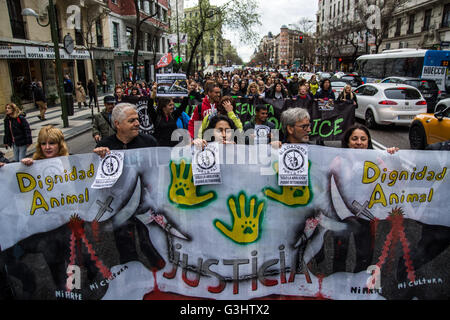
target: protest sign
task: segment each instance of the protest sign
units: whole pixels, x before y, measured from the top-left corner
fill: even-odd
[[[188,95],[188,91],[187,87],[186,76],[185,74],[156,74],[157,90],[157,97],[184,97]]]

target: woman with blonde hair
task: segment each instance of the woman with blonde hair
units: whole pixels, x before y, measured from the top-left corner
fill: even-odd
[[[38,135],[38,140],[36,146],[36,150],[32,158],[26,158],[22,159],[22,163],[28,166],[33,164],[34,160],[37,160],[53,158],[61,156],[68,156],[69,154],[68,147],[65,141],[62,131],[58,128],[49,125],[49,126],[42,127]]]
[[[339,95],[337,99],[337,102],[346,102],[351,103],[354,105],[358,104],[357,103],[356,96],[352,91],[352,89],[350,85],[348,84],[346,84],[343,89],[341,93]]]
[[[259,88],[256,82],[252,82],[248,87],[247,89],[246,98],[252,98],[259,97],[260,94],[259,89]]]
[[[30,126],[22,112],[17,105],[13,103],[8,103],[5,108],[5,112],[6,116],[4,120],[4,145],[7,147],[13,148],[14,154],[14,161],[20,161],[21,159],[25,158],[26,154],[27,147],[32,144],[32,138]]]

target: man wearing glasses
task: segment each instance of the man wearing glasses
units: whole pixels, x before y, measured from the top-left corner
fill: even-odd
[[[283,143],[289,143],[293,144],[302,143],[310,143],[309,139],[309,135],[311,131],[310,116],[307,110],[302,108],[291,108],[284,111],[281,115],[280,121],[281,121],[283,132],[285,136]]]

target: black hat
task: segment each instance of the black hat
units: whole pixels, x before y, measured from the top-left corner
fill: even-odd
[[[115,97],[111,95],[107,96],[105,96],[104,99],[104,104],[108,104],[107,103],[111,104],[115,104],[116,102]]]

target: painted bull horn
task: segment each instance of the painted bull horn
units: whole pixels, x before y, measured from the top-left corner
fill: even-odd
[[[130,218],[131,218],[136,211],[140,203],[141,193],[141,184],[139,176],[138,177],[135,189],[132,196],[131,197],[127,204],[115,215],[114,216],[112,221],[114,229],[120,226],[124,223]]]
[[[354,216],[354,215],[348,208],[342,198],[335,181],[334,175],[332,175],[331,178],[331,197],[333,205],[337,214],[341,220]]]

